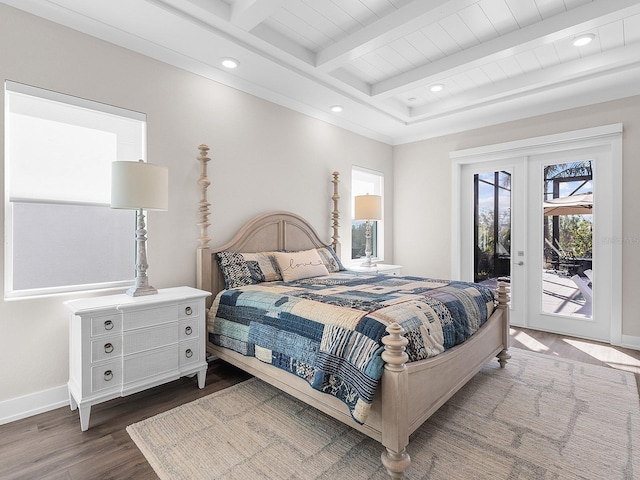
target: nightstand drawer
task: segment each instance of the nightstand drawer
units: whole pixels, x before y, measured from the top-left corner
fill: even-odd
[[[180,339],[181,341],[199,337],[200,335],[200,325],[204,322],[202,322],[201,318],[191,318],[193,319],[181,320],[180,322],[179,331]]]
[[[179,339],[177,323],[170,323],[148,328],[140,329],[130,332],[126,332],[123,336],[123,355],[129,355],[167,345],[177,343]]]
[[[177,321],[178,317],[178,305],[167,305],[160,308],[153,308],[140,310],[128,311],[124,313],[123,326],[123,330],[125,331],[152,326],[156,326],[165,323]]]
[[[177,371],[179,366],[178,357],[178,344],[176,344],[130,356],[123,357],[123,383],[129,383],[145,379],[166,372],[174,370]]]
[[[117,358],[122,355],[122,336],[105,337],[91,341],[91,362],[93,363],[104,360]]]
[[[187,340],[189,341],[180,342],[180,350],[179,355],[180,367],[183,367],[192,363],[198,363],[202,361],[201,356],[201,350],[200,346],[199,339]]]
[[[190,302],[185,302],[179,305],[178,304],[179,318],[181,319],[200,316],[201,310],[201,302],[195,301]]]
[[[91,368],[91,384],[92,392],[95,392],[109,388],[117,388],[121,385],[122,379],[122,364],[120,359],[116,360],[118,361],[108,362]]]
[[[111,334],[120,333],[122,330],[122,316],[118,314],[104,316],[94,317],[91,318],[91,337],[106,334]]]

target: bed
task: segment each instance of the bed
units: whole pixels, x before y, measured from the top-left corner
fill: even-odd
[[[260,255],[264,271],[264,253],[285,252],[327,251],[339,253],[338,172],[333,172],[332,240],[328,245],[310,224],[298,214],[282,211],[264,213],[247,222],[230,241],[217,247],[210,247],[207,191],[210,184],[207,173],[209,147],[200,144],[198,159],[201,165],[199,215],[200,238],[197,253],[197,287],[213,293],[207,301],[208,314],[207,352],[242,369],[369,436],[383,445],[381,457],[383,465],[391,478],[402,478],[411,461],[406,451],[410,435],[489,361],[496,356],[502,368],[508,360],[509,324],[507,288],[505,282],[499,282],[495,294],[488,299],[484,290],[465,283],[410,277],[393,278],[367,274],[353,274],[339,270],[326,276],[313,277],[307,281],[312,291],[303,291],[294,301],[292,292],[302,288],[305,278],[284,281],[264,282],[266,274],[261,270],[261,281],[234,287],[221,271],[220,264],[228,275],[224,258],[234,258],[236,253],[251,256],[252,264],[258,262],[252,253]],[[337,289],[363,282],[368,289],[382,289],[389,294],[382,303],[374,303],[363,308],[359,302],[354,308],[363,310],[363,318],[389,310],[396,311],[412,301],[422,305],[426,300],[405,297],[408,293],[421,295],[432,288],[441,294],[443,289],[457,297],[467,291],[462,303],[473,304],[470,308],[482,310],[483,303],[487,305],[486,319],[468,321],[475,327],[461,344],[455,341],[444,351],[422,359],[415,352],[415,336],[409,323],[379,315],[386,327],[377,337],[379,349],[368,357],[372,363],[379,361],[379,377],[374,384],[371,398],[364,393],[352,402],[345,401],[345,395],[329,395],[303,374],[295,375],[286,369],[261,360],[260,352],[255,356],[247,356],[243,350],[247,345],[234,345],[234,334],[222,328],[220,319],[237,315],[222,313],[244,295],[256,294],[271,310],[276,303],[273,298],[285,292],[287,299],[305,306],[302,310],[316,312],[325,307],[312,308],[324,293],[319,288],[330,288],[327,297],[345,299],[345,292]],[[357,377],[358,393],[367,390],[359,384],[368,382],[369,377]],[[248,298],[242,305],[252,305],[251,310],[255,315],[256,298]],[[258,335],[271,335],[273,325],[267,325],[268,330],[257,330]],[[328,323],[345,324],[342,318]],[[329,267],[326,257],[321,256],[325,267]],[[366,369],[374,371],[369,362]],[[295,265],[311,264],[301,261]],[[359,354],[365,347],[357,347]]]

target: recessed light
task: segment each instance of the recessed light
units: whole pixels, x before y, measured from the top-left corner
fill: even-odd
[[[334,105],[330,107],[330,110],[335,113],[339,113],[343,111],[343,106],[341,105]]]
[[[239,65],[239,61],[233,58],[222,58],[220,61],[221,65],[228,69],[234,69],[238,67]]]
[[[572,43],[574,46],[579,47],[584,46],[590,43],[595,39],[595,35],[590,33],[591,34],[586,34],[575,37]]]
[[[444,89],[444,85],[442,84],[432,84],[430,88],[431,92],[438,92],[443,90]]]

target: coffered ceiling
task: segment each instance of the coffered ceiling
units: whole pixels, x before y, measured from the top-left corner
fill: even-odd
[[[282,105],[391,144],[397,144],[632,95],[640,94],[640,0],[106,0],[0,0],[1,2],[196,73]],[[231,71],[221,66],[220,59],[229,57],[239,60],[239,66]],[[573,40],[588,33],[593,41],[585,46],[575,47]],[[337,104],[343,107],[342,112],[334,113],[329,108]],[[436,84],[441,90],[431,91]]]

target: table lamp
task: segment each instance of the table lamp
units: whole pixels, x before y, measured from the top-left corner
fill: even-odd
[[[111,207],[121,209],[132,209],[136,210],[137,229],[136,234],[136,271],[135,284],[126,291],[127,295],[135,297],[139,296],[156,294],[157,290],[149,284],[147,273],[146,235],[144,210],[168,210],[168,167],[147,163],[140,160],[139,162],[129,161],[116,161],[112,163],[112,176]]]
[[[371,259],[372,252],[371,237],[371,220],[381,220],[381,215],[382,211],[381,206],[381,196],[377,195],[367,195],[354,196],[355,203],[354,208],[354,220],[365,220],[365,237],[366,241],[365,246],[365,260],[361,265],[365,267],[372,267],[373,265]]]

